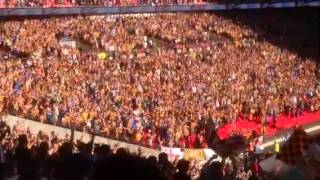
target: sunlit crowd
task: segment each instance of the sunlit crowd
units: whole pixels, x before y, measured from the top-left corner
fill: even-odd
[[[115,16],[67,17],[8,21],[0,22],[0,112],[11,114],[26,118],[103,135],[103,136],[154,148],[161,146],[178,147],[204,148],[208,146],[207,140],[214,130],[226,124],[235,122],[239,118],[257,122],[265,126],[272,124],[272,119],[283,113],[295,118],[307,111],[317,111],[320,107],[319,69],[313,59],[303,58],[294,53],[276,46],[259,37],[253,29],[214,14],[194,14],[162,14],[143,16]],[[73,45],[65,45],[64,41],[73,42]]]

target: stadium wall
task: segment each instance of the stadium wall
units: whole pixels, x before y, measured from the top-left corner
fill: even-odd
[[[128,149],[130,152],[137,153],[141,150],[143,156],[158,156],[162,152],[166,152],[171,160],[184,158],[185,159],[194,159],[200,161],[204,161],[209,159],[215,155],[217,155],[215,151],[211,149],[188,149],[161,147],[161,150],[157,150],[140,146],[119,141],[99,136],[95,136],[94,143],[103,144],[107,144],[113,147],[122,147]],[[42,131],[49,134],[53,131],[57,133],[59,138],[64,138],[66,134],[71,135],[71,129],[56,126],[22,118],[10,115],[2,116],[2,118],[11,128],[16,125],[24,129],[30,128],[31,133],[36,134],[41,130]],[[281,131],[274,136],[270,137],[264,137],[263,142],[260,146],[261,152],[266,152],[271,151],[275,141],[283,143],[287,135],[292,133],[292,129]],[[312,136],[320,133],[320,121],[319,121],[303,126],[303,127],[308,134]],[[79,131],[75,131],[74,136],[74,140],[81,140],[88,143],[91,139],[91,135]],[[217,160],[221,161],[221,157],[217,156]]]
[[[16,125],[24,129],[29,128],[32,134],[37,134],[40,130],[48,134],[54,131],[57,133],[59,138],[65,138],[66,134],[71,135],[71,129],[56,126],[42,123],[14,116],[8,115],[7,116],[3,116],[2,118],[11,128]],[[111,147],[115,147],[115,146],[124,148],[129,149],[130,152],[138,153],[138,148],[140,148],[145,156],[149,156],[152,155],[157,156],[161,152],[160,151],[148,148],[143,147],[136,145],[122,142],[115,140],[102,137],[98,136],[95,136],[94,141],[94,143],[101,143],[110,145]],[[84,142],[89,142],[91,139],[91,135],[79,131],[75,131],[74,136],[74,140],[81,140]]]
[[[212,149],[189,149],[161,147],[161,150],[157,150],[144,147],[115,140],[99,136],[95,136],[94,143],[101,144],[107,144],[113,147],[122,147],[127,149],[133,153],[137,153],[141,152],[143,156],[147,156],[147,157],[152,155],[157,157],[162,151],[168,154],[170,160],[175,160],[176,158],[180,159],[184,158],[189,160],[191,159],[204,162],[210,159],[216,161],[222,161],[221,157],[216,154]],[[66,134],[71,135],[71,129],[56,126],[22,118],[10,115],[2,116],[2,118],[10,127],[17,126],[23,129],[29,129],[32,134],[37,134],[40,130],[48,134],[50,134],[53,130],[57,134],[59,138],[65,138]],[[74,141],[81,140],[84,142],[89,142],[91,139],[91,135],[79,131],[75,131],[74,136]]]
[[[249,9],[272,8],[283,8],[306,7],[316,7],[320,6],[320,0],[313,0],[315,1],[303,2],[269,3],[252,3],[248,4],[244,3],[240,4],[222,4],[184,5],[158,5],[154,6],[150,5],[138,6],[125,6],[103,7],[92,7],[88,6],[78,7],[64,7],[42,8],[41,7],[35,8],[31,7],[27,8],[0,8],[0,17],[11,16],[42,16],[75,15],[94,15],[117,14],[125,14],[148,13],[154,13],[177,12],[183,12],[206,11],[217,11],[233,9]]]

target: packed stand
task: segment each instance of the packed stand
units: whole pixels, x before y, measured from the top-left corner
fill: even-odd
[[[26,118],[100,134],[107,137],[155,148],[162,146],[175,147],[206,148],[213,132],[225,124],[234,122],[239,118],[257,122],[265,126],[273,126],[275,117],[284,113],[291,117],[301,116],[305,111],[317,111],[320,107],[319,69],[315,61],[297,56],[295,53],[280,48],[258,37],[254,30],[213,14],[158,14],[154,15],[133,17],[112,16],[71,17],[9,21],[0,23],[0,44],[2,54],[0,58],[0,111]],[[68,48],[61,44],[62,39],[76,40]]]
[[[30,7],[41,7],[45,8],[60,7],[70,7],[93,6],[108,7],[113,6],[117,7],[120,6],[137,6],[148,5],[152,6],[161,5],[199,5],[203,4],[208,3],[201,0],[1,0],[0,3],[0,8],[7,8]],[[217,3],[219,2],[215,0],[211,2],[209,3]]]
[[[247,1],[237,0],[0,0],[0,8],[12,8],[41,7],[45,8],[68,7],[72,7],[95,6],[104,7],[135,6],[152,6],[175,5],[193,5],[216,4],[222,4],[226,5],[246,3],[249,4],[253,4],[260,3],[261,5],[265,3],[269,4],[277,2],[275,1],[273,2],[269,0],[251,0]],[[283,1],[280,3],[294,2],[297,4],[303,2],[307,3],[311,1],[301,0],[286,0],[285,2]]]

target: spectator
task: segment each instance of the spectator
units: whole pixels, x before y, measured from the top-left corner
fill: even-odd
[[[185,160],[180,160],[177,165],[177,167],[178,171],[173,175],[173,179],[176,180],[191,180],[191,178],[188,174],[189,166],[189,162]]]

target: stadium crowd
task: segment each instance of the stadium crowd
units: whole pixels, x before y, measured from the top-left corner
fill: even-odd
[[[5,8],[28,7],[42,7],[46,8],[57,7],[69,7],[92,6],[102,6],[106,7],[115,6],[135,6],[148,5],[152,6],[159,5],[193,5],[197,4],[200,5],[206,3],[215,3],[219,2],[217,0],[209,1],[203,2],[205,1],[199,0],[1,0],[0,3],[0,8]]]
[[[319,69],[315,61],[297,56],[295,53],[280,48],[262,39],[250,28],[213,14],[163,14],[133,17],[114,16],[68,17],[7,21],[0,23],[0,44],[1,48],[0,71],[0,111],[26,118],[88,131],[124,141],[154,148],[161,146],[175,147],[206,148],[211,136],[215,130],[225,124],[233,122],[240,118],[258,122],[263,126],[274,126],[275,117],[284,113],[292,117],[300,116],[304,111],[317,111],[320,107]],[[67,38],[76,40],[76,48],[62,46],[61,41]]]
[[[18,123],[10,128],[4,120],[0,119],[0,179],[8,180],[11,179],[30,179],[34,180],[41,179],[57,179],[55,180],[71,179],[75,180],[80,179],[148,179],[171,180],[204,180],[219,179],[223,180],[232,179],[238,180],[267,179],[283,179],[287,178],[292,179],[292,174],[298,179],[318,179],[319,175],[320,151],[319,147],[320,143],[320,139],[319,135],[312,138],[308,137],[302,129],[297,128],[281,148],[283,148],[283,153],[271,152],[257,155],[247,153],[243,154],[244,164],[237,164],[236,155],[224,156],[221,161],[216,159],[214,156],[205,162],[199,162],[195,160],[175,159],[171,161],[167,154],[162,152],[157,156],[145,156],[143,150],[133,153],[128,149],[116,146],[112,147],[108,145],[94,143],[94,135],[89,142],[84,143],[81,137],[77,140],[73,130],[70,134],[60,136],[55,132],[46,132],[40,131],[33,134],[32,128],[22,126]],[[266,162],[271,157],[277,154],[278,164],[274,163],[271,172]],[[301,151],[301,154],[286,154],[290,151]],[[304,140],[302,141],[301,135],[306,135]],[[295,142],[304,146],[296,146]]]
[[[280,3],[284,3],[293,2],[297,4],[300,3],[308,3],[311,1],[305,0],[289,0],[281,1],[259,0],[253,0],[249,1],[239,0],[0,0],[0,8],[29,8],[40,7],[44,8],[67,7],[75,7],[90,6],[109,7],[114,6],[112,7],[127,6],[156,6],[179,5],[195,5],[214,4],[235,5],[242,3],[251,4],[255,4],[259,3],[262,7],[262,4]]]
[[[86,144],[80,140],[75,140],[73,135],[67,135],[61,139],[53,130],[50,134],[40,131],[36,134],[32,134],[29,128],[23,128],[18,125],[11,128],[1,119],[0,124],[0,179],[30,179],[34,180],[43,179],[72,180],[89,179],[95,180],[102,179],[134,179],[185,180],[197,179],[201,180],[218,179],[228,179],[247,180],[251,177],[262,177],[255,171],[240,169],[236,172],[229,157],[221,162],[210,160],[204,164],[199,164],[182,159],[180,160],[169,161],[168,155],[164,153],[160,153],[158,157],[152,156],[147,157],[143,156],[143,152],[135,153],[130,153],[128,149],[112,147],[104,144],[94,144],[93,139]]]

